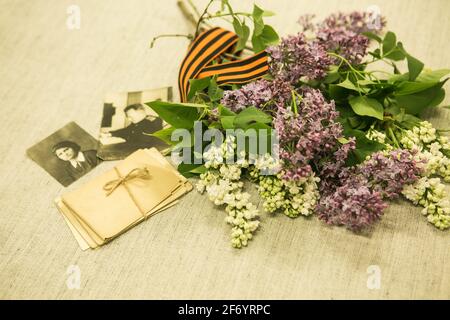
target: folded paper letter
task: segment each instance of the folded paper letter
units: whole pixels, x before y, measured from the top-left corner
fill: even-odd
[[[78,189],[63,195],[56,202],[57,207],[64,216],[82,249],[93,248],[100,246],[154,214],[159,212],[171,206],[181,196],[192,189],[191,184],[173,168],[170,164],[155,148],[138,150],[119,163],[111,170],[99,176]]]

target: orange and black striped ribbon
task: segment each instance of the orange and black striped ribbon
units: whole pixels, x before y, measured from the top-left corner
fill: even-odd
[[[213,76],[217,76],[217,82],[219,85],[226,84],[239,84],[249,82],[261,77],[267,73],[268,69],[268,60],[266,52],[262,51],[252,56],[239,60],[218,64],[211,65],[211,62],[219,57],[224,53],[232,49],[238,40],[238,36],[232,32],[217,27],[208,30],[199,35],[191,44],[185,57],[181,65],[179,73],[179,84],[180,98],[182,102],[186,102],[190,87],[189,79],[199,79]]]

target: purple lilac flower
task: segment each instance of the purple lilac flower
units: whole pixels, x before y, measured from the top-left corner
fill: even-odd
[[[374,23],[374,15],[368,12],[353,12],[349,14],[340,13],[331,15],[322,22],[314,25],[313,21],[314,15],[308,15],[300,17],[299,22],[302,28],[303,32],[311,32],[315,33],[315,39],[311,40],[307,40],[304,33],[300,33],[294,36],[289,36],[282,39],[279,45],[270,47],[266,49],[271,58],[270,63],[270,71],[273,76],[295,84],[302,78],[306,80],[314,80],[324,78],[330,65],[341,62],[337,58],[333,58],[326,53],[330,51],[334,52],[342,56],[354,64],[360,63],[364,56],[366,55],[369,44],[369,39],[361,33],[369,31],[379,33],[385,25],[385,21],[383,17],[378,17],[378,23]]]
[[[421,169],[413,158],[413,154],[411,151],[399,149],[390,152],[388,156],[385,156],[382,152],[378,152],[372,155],[370,159],[363,164],[359,169],[359,171],[363,176],[367,178],[374,190],[380,192],[385,197],[391,199],[397,198],[405,185],[413,183],[420,177]]]
[[[322,46],[328,51],[333,51],[347,59],[350,63],[355,64],[360,63],[363,58],[367,53],[367,51],[369,44],[369,39],[362,35],[358,34],[354,34],[346,30],[338,29],[321,29],[318,33],[318,43]],[[339,63],[339,60],[336,60],[335,63]]]
[[[261,79],[243,86],[240,89],[225,91],[221,103],[235,112],[237,112],[249,106],[254,106],[259,108],[263,108],[268,104],[274,105],[275,103],[286,104],[291,98],[291,86],[286,82],[276,78],[274,81],[270,81],[263,79]]]
[[[352,230],[357,231],[372,224],[380,218],[387,204],[383,202],[381,193],[370,189],[367,185],[365,179],[358,179],[355,175],[352,179],[348,179],[345,184],[336,188],[333,192],[322,196],[317,207],[320,219],[324,220],[327,224],[338,225],[343,225]]]
[[[339,176],[344,177],[348,175],[347,170],[345,167],[345,162],[347,159],[350,152],[351,151],[356,149],[356,139],[352,136],[347,143],[341,144],[339,148],[334,152],[332,157],[327,161],[323,162],[320,167],[320,176],[326,178],[323,180],[322,187],[326,183],[335,178]]]
[[[354,11],[348,14],[340,12],[330,15],[318,26],[322,28],[337,29],[342,28],[348,31],[358,34],[365,32],[374,32],[376,33],[381,31],[385,25],[385,21],[384,17],[380,16],[379,19],[379,23],[374,23],[374,18],[373,13],[367,12]]]
[[[362,58],[366,55],[370,40],[361,33],[371,31],[377,33],[384,27],[385,23],[383,18],[380,19],[380,23],[376,24],[371,22],[372,18],[369,12],[353,12],[349,14],[340,13],[331,15],[321,23],[317,25],[316,35],[317,39],[316,41],[328,51],[332,51],[341,55],[352,63],[356,64],[361,62]]]
[[[337,141],[342,135],[342,127],[336,120],[338,113],[335,109],[334,101],[327,102],[319,90],[307,87],[301,89],[302,99],[298,104],[298,111],[297,115],[291,107],[279,106],[276,116],[274,119],[273,124],[279,139],[279,154],[284,164],[285,178],[290,180],[294,180],[308,176],[312,172],[311,161],[320,158],[335,148]]]
[[[316,25],[313,21],[315,17],[315,15],[313,14],[306,14],[299,17],[298,22],[299,23],[301,27],[303,32],[308,31],[314,31],[316,27]]]
[[[313,80],[323,78],[326,74],[333,61],[326,51],[323,46],[315,42],[308,42],[303,34],[301,33],[294,36],[289,36],[282,39],[279,45],[270,47],[266,49],[271,58],[269,66],[271,74],[276,78],[295,84],[303,77],[307,80]]]
[[[325,164],[322,169],[320,190],[322,195],[317,207],[319,218],[329,224],[344,225],[353,230],[358,230],[371,224],[380,218],[386,205],[381,201],[385,198],[390,199],[398,197],[405,185],[413,183],[419,178],[421,170],[409,150],[394,150],[386,154],[380,152],[374,153],[370,158],[360,165],[350,168],[342,168],[338,171],[329,169],[332,165]],[[336,154],[336,159],[338,163],[341,156]]]

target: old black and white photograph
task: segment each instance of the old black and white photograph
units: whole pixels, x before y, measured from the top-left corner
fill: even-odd
[[[151,135],[153,133],[164,128],[166,124],[144,103],[156,100],[172,101],[172,87],[164,87],[150,90],[109,94],[105,98],[103,108],[103,113],[99,137],[100,145],[99,143],[98,156],[104,160],[116,160],[123,159],[138,149],[154,147],[161,151],[169,147],[163,141]]]
[[[98,165],[102,161],[97,156],[97,151],[98,141],[80,127],[75,122],[71,122],[27,150],[27,155],[65,187],[79,179]]]

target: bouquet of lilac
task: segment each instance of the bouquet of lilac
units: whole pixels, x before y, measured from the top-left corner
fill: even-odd
[[[154,134],[172,145],[172,152],[181,160],[178,169],[187,176],[199,175],[197,190],[206,194],[215,205],[223,206],[227,214],[225,221],[231,225],[231,244],[237,248],[245,247],[259,226],[259,210],[245,189],[244,179],[256,184],[264,211],[274,214],[280,212],[291,218],[315,215],[327,224],[342,226],[356,232],[375,224],[383,215],[389,200],[403,197],[422,207],[422,213],[432,225],[442,230],[450,228],[450,204],[443,182],[450,182],[450,143],[443,130],[438,130],[420,116],[426,109],[436,107],[443,101],[445,94],[443,87],[450,70],[426,70],[422,62],[408,53],[394,33],[384,31],[385,18],[369,12],[336,13],[317,23],[310,14],[299,18],[299,33],[279,39],[274,29],[263,22],[263,17],[272,15],[256,6],[252,13],[234,12],[227,0],[211,1],[198,19],[196,33],[213,19],[229,17],[239,40],[235,52],[229,55],[231,60],[243,52],[265,50],[269,57],[269,73],[263,77],[247,84],[218,85],[214,77],[199,80],[191,79],[190,103],[171,104],[171,112],[167,112],[168,103],[155,101],[147,104],[173,127]],[[226,139],[217,139],[201,152],[187,151],[174,142],[173,133],[178,129],[186,129],[193,137],[196,126],[193,122],[200,122],[202,127],[224,133],[234,129],[246,133],[251,129],[262,130],[275,138],[270,152],[254,154],[239,134],[226,135]],[[220,1],[221,9],[210,14],[210,6]],[[387,66],[382,70],[371,68],[376,61]],[[181,125],[173,119],[180,115],[186,120]],[[253,35],[249,27],[253,23]]]

